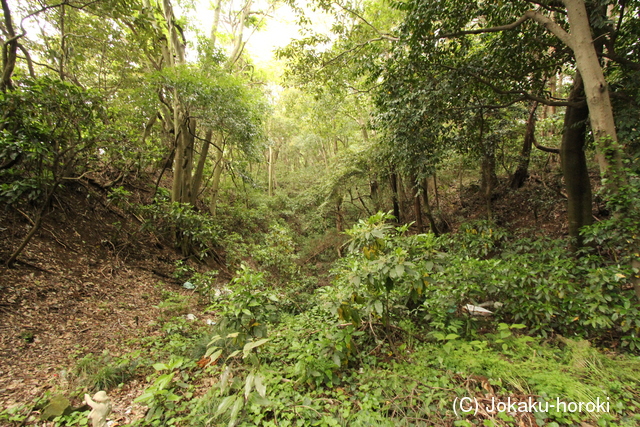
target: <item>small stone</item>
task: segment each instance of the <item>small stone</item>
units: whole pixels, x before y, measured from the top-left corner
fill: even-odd
[[[51,397],[50,401],[45,407],[41,415],[42,420],[47,421],[64,414],[65,410],[70,407],[70,402],[65,396],[57,394]]]

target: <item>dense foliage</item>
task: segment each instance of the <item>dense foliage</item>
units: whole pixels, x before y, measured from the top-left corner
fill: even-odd
[[[99,244],[124,247],[144,235],[157,246],[174,250],[172,279],[196,297],[214,321],[205,327],[186,320],[188,300],[169,291],[162,302],[161,337],[135,342],[138,350],[120,355],[88,354],[78,358],[71,373],[78,397],[88,390],[113,389],[136,378],[145,381],[146,390],[134,400],[149,409],[133,425],[235,426],[568,425],[634,426],[640,421],[639,369],[640,335],[640,151],[638,137],[640,4],[635,1],[488,2],[466,1],[315,1],[306,6],[290,1],[305,35],[279,51],[282,79],[258,67],[245,50],[248,30],[260,30],[275,3],[257,12],[252,1],[212,2],[217,18],[206,32],[196,26],[192,3],[163,0],[84,2],[25,1],[17,5],[2,0],[3,73],[0,82],[0,205],[18,225],[9,251],[0,255],[7,267],[14,267],[48,215],[64,208],[57,198],[78,187],[135,228],[135,233],[124,233],[121,221],[106,225],[113,232]],[[467,396],[487,404],[493,399],[611,403],[609,411],[457,412],[454,402]],[[576,39],[581,24],[586,25],[594,61],[586,65]],[[22,407],[0,411],[0,421],[19,425],[29,419]],[[73,412],[54,419],[55,425],[87,425],[83,414]],[[594,78],[588,71],[603,76],[600,104],[591,95]],[[572,7],[585,9],[584,20],[576,22]],[[324,28],[311,22],[318,15],[332,22]]]

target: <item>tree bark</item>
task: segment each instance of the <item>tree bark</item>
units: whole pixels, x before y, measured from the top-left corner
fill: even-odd
[[[416,225],[418,233],[423,233],[424,227],[422,216],[422,212],[420,196],[420,190],[421,188],[420,183],[416,176],[412,176],[410,181],[414,184],[413,187],[413,199],[414,213],[416,221]]]
[[[214,11],[214,17],[211,29],[210,38],[212,47],[215,47],[217,32],[219,26],[221,9],[222,4],[222,0],[216,0]]]
[[[492,149],[488,148],[484,155],[481,164],[481,190],[485,200],[487,212],[487,219],[492,220],[492,210],[491,201],[494,189],[497,182],[497,178],[495,170],[495,154]]]
[[[579,232],[581,227],[592,224],[592,196],[585,151],[586,122],[589,115],[589,108],[585,105],[581,107],[566,107],[562,140],[560,152],[561,164],[568,200],[567,206],[569,234],[572,239],[572,244],[574,248],[582,245],[582,240]],[[573,102],[584,95],[583,84],[580,73],[576,73],[572,89],[568,99]]]
[[[567,9],[567,14],[571,30],[571,42],[568,46],[573,50],[576,62],[576,66],[581,75],[587,100],[590,122],[596,143],[597,153],[596,158],[600,167],[601,174],[609,178],[610,188],[617,188],[620,184],[621,177],[616,174],[622,171],[622,154],[618,144],[617,135],[608,86],[596,51],[591,33],[591,28],[584,0],[562,0]],[[608,170],[612,161],[615,169],[612,174]]]
[[[343,232],[344,230],[344,219],[342,213],[342,208],[341,210],[343,200],[342,196],[338,196],[336,200],[336,228],[338,232]]]
[[[273,162],[274,160],[273,149],[271,145],[269,145],[268,150],[268,161],[267,165],[268,169],[268,196],[271,197],[273,196]]]
[[[602,177],[607,179],[606,184],[611,191],[615,191],[618,187],[626,182],[626,177],[622,175],[622,151],[618,143],[613,112],[607,83],[596,50],[592,33],[589,17],[584,0],[560,0],[566,7],[570,30],[570,34],[551,18],[538,11],[530,10],[517,20],[510,24],[495,27],[472,30],[467,30],[439,36],[443,38],[456,37],[465,34],[478,34],[513,30],[529,19],[538,23],[557,37],[573,51],[576,67],[582,76],[589,112],[590,123],[596,144],[597,153],[596,157]],[[614,170],[609,170],[612,165]]]
[[[379,186],[376,175],[374,177],[370,179],[369,183],[370,191],[370,195],[372,202],[375,213],[381,210],[380,203]]]
[[[216,216],[217,201],[220,185],[221,176],[224,164],[223,163],[224,146],[216,147],[216,155],[215,159],[213,176],[212,181],[211,197],[210,204],[210,211],[212,216]]]
[[[250,13],[250,9],[252,4],[252,0],[247,0],[241,12],[239,20],[238,29],[236,34],[234,34],[234,46],[232,52],[229,57],[227,67],[230,68],[235,64],[240,57],[242,53],[245,43],[243,39],[244,35],[244,31],[245,23]]]
[[[398,191],[397,174],[394,172],[389,175],[390,184],[391,188],[392,194],[393,214],[399,224],[401,221],[401,215],[400,208],[398,200]]]
[[[481,163],[481,191],[485,199],[488,220],[492,220],[492,215],[491,200],[494,188],[497,182],[497,178],[495,170],[495,152],[493,144],[490,143],[484,140],[484,128],[485,122],[483,112],[480,110],[479,117],[480,121],[479,138],[479,146],[483,148],[483,155]]]
[[[204,174],[204,169],[208,155],[209,149],[211,144],[211,140],[213,133],[211,129],[208,129],[205,135],[200,154],[192,182],[191,199],[191,204],[195,206],[200,190]]]
[[[12,20],[11,13],[7,0],[0,0],[2,5],[4,20],[4,26],[8,36],[8,39],[3,44],[2,48],[3,68],[0,83],[0,90],[5,92],[14,88],[11,80],[15,67],[17,58],[18,42],[20,35],[16,35]]]
[[[535,135],[536,110],[538,106],[538,102],[534,102],[531,108],[526,127],[524,139],[517,168],[513,175],[510,186],[515,190],[522,187],[528,176],[528,168],[530,161],[530,156]]]
[[[432,212],[430,205],[428,193],[428,180],[425,178],[423,181],[423,192],[424,204],[427,217],[430,223],[431,231],[437,236],[441,235],[438,229],[434,218]]]

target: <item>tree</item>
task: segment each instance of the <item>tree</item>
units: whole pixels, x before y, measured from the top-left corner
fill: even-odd
[[[570,0],[566,2],[535,3],[540,5],[537,10],[530,10],[531,2],[524,1],[504,3],[446,2],[410,2],[401,6],[408,13],[399,31],[400,43],[387,67],[385,84],[379,94],[381,104],[388,103],[391,114],[406,109],[392,125],[394,139],[402,135],[401,130],[409,128],[405,123],[414,123],[410,128],[414,131],[420,128],[420,119],[425,130],[461,122],[460,117],[446,116],[446,112],[480,109],[493,110],[502,109],[521,102],[536,102],[547,105],[568,107],[570,113],[586,104],[594,110],[589,116],[598,153],[597,158],[606,183],[612,189],[625,179],[620,169],[622,153],[617,140],[608,90],[603,71],[612,67],[613,61],[600,62],[599,56],[616,57],[620,66],[632,67],[636,64],[629,60],[629,46],[624,36],[628,35],[629,8],[608,8],[606,4]],[[583,199],[590,196],[588,177],[577,165],[585,164],[583,149],[564,150],[562,154],[573,158],[563,160],[565,176],[572,188],[568,193],[572,207],[571,235],[577,239],[580,227],[591,223],[590,204]],[[560,72],[572,74],[574,63],[580,74],[587,70],[591,88],[586,93],[586,100],[578,94],[566,100],[556,98],[546,90],[546,85]],[[572,131],[579,123],[573,122],[565,128],[564,147],[585,147],[579,132]],[[403,100],[393,104],[398,94],[388,88],[397,86],[400,93],[408,83],[410,88]],[[614,28],[608,14],[612,9],[618,18],[618,30]],[[413,136],[413,140],[428,139],[435,143],[438,137],[425,135],[421,137]],[[590,31],[597,35],[598,42],[594,45]],[[433,99],[443,99],[439,107]],[[622,54],[615,50],[623,45]],[[407,137],[407,144],[415,144]],[[465,95],[474,92],[475,96]]]

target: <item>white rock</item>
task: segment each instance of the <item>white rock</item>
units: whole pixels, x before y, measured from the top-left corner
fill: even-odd
[[[482,307],[469,304],[465,304],[464,308],[467,312],[473,316],[489,316],[493,314],[494,313]]]

